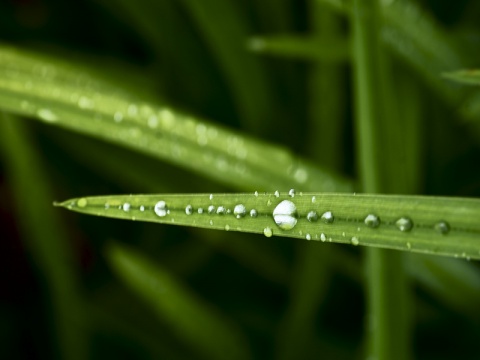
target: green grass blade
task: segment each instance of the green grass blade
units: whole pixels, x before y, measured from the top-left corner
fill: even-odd
[[[317,168],[280,147],[266,144],[201,120],[175,111],[167,107],[142,101],[119,89],[96,79],[72,66],[65,66],[53,60],[43,61],[31,54],[26,54],[3,46],[0,58],[0,108],[19,114],[30,116],[48,123],[103,139],[173,163],[218,181],[241,189],[254,190],[270,189],[274,186],[287,189],[293,186],[312,191],[347,191],[351,188],[348,183]]]
[[[259,36],[251,38],[248,43],[248,48],[253,51],[263,54],[273,55],[297,59],[306,60],[336,62],[344,62],[350,60],[350,43],[345,39],[340,37],[333,39],[319,39],[296,36],[288,35],[277,35],[273,36]]]
[[[477,259],[480,259],[480,225],[477,220],[480,215],[480,200],[468,198],[431,197],[421,196],[308,193],[298,194],[293,198],[286,193],[263,193],[259,194],[210,194],[126,195],[87,197],[69,200],[56,204],[71,210],[93,215],[132,220],[137,220],[221,230],[239,231],[322,241],[396,249],[400,250]],[[285,220],[296,225],[290,230],[277,226],[273,216],[274,210],[282,201],[290,201],[277,208],[276,221]],[[292,216],[288,215],[292,205],[297,209]],[[257,216],[250,216],[250,210],[256,210]],[[314,214],[307,215],[312,211],[316,213],[318,220],[314,220]],[[235,206],[242,204],[236,210],[241,212],[235,215]],[[327,212],[331,212],[333,219],[328,219]],[[381,220],[376,228],[377,222],[375,216]],[[324,213],[327,219],[320,219]],[[246,213],[242,212],[244,206]],[[412,228],[408,230],[410,223]]]
[[[56,213],[51,211],[49,204],[52,198],[52,193],[47,175],[42,167],[42,160],[38,155],[25,124],[18,118],[0,113],[0,147],[7,175],[16,203],[16,217],[22,237],[29,252],[34,260],[38,274],[35,274],[41,285],[45,285],[47,293],[43,294],[45,302],[52,306],[46,311],[52,319],[54,329],[52,339],[54,343],[54,349],[62,359],[75,360],[86,359],[88,351],[87,338],[85,330],[85,324],[82,320],[83,306],[79,281],[74,258],[67,233]]]
[[[249,359],[250,357],[247,344],[237,329],[225,320],[213,309],[201,300],[197,298],[179,283],[175,279],[170,273],[151,261],[139,254],[118,244],[111,244],[107,250],[107,255],[114,270],[122,280],[148,303],[162,320],[168,322],[179,338],[183,339],[194,347],[205,356],[210,359]]]
[[[480,70],[472,69],[470,70],[461,70],[450,72],[443,73],[443,76],[448,79],[455,81],[462,84],[475,85],[480,85]]]

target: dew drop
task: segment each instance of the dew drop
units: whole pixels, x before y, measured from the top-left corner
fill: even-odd
[[[283,230],[290,230],[296,226],[298,216],[296,207],[294,203],[288,200],[284,200],[277,205],[273,211],[273,217],[276,224]]]
[[[445,234],[449,233],[450,229],[450,227],[448,223],[444,221],[440,221],[434,225],[435,230],[440,233],[445,235]]]
[[[123,114],[120,112],[115,112],[114,117],[114,121],[118,123],[122,121],[123,119]]]
[[[306,240],[311,240],[311,236],[308,232],[306,235]]]
[[[255,197],[258,197],[259,195],[258,191],[255,191],[254,194]]]
[[[294,189],[290,189],[288,195],[289,193],[289,196],[293,198],[294,197],[296,193]]]
[[[43,120],[49,122],[56,122],[58,119],[57,115],[55,113],[48,109],[39,109],[37,115]]]
[[[122,209],[124,210],[122,211],[128,212],[130,210],[131,206],[129,203],[124,203]]]
[[[210,194],[209,197],[210,200],[213,200],[213,194]]]
[[[325,234],[323,233],[321,233],[320,238],[321,241],[324,242],[328,239],[327,238]]]
[[[316,202],[316,197],[314,196],[312,196],[311,202],[314,203]]]
[[[413,224],[412,220],[407,217],[403,217],[399,219],[398,219],[395,224],[399,230],[403,232],[407,232],[411,230],[413,226]]]
[[[274,196],[278,198],[280,195],[279,191],[278,190],[274,192]]]
[[[310,211],[307,215],[307,220],[310,222],[316,222],[318,220],[318,216],[316,212],[317,211]]]
[[[359,239],[356,237],[352,237],[351,240],[352,245],[356,246],[359,245]]]
[[[203,208],[198,208],[197,212],[199,213],[197,214],[203,214],[204,210]]]
[[[207,210],[208,210],[208,213],[211,214],[215,213],[216,208],[214,207],[216,206],[210,205]]]
[[[209,223],[212,227],[214,223],[213,224],[213,220],[210,220]]]
[[[230,227],[227,223],[227,226],[226,224],[224,229],[227,231],[231,230],[230,229]]]
[[[270,227],[266,227],[263,232],[266,237],[271,237],[273,234],[272,229]]]
[[[322,214],[321,218],[324,223],[330,224],[334,222],[334,217],[332,212],[330,211],[328,211],[323,214]]]
[[[188,215],[194,214],[193,213],[193,209],[192,205],[187,205],[185,209],[185,213]]]
[[[255,218],[259,215],[258,214],[257,210],[253,209],[250,211],[250,217]]]
[[[220,215],[221,215],[225,214],[226,211],[224,207],[223,206],[219,206],[217,209],[216,213]]]
[[[77,201],[77,206],[81,208],[83,208],[87,206],[87,202],[88,203],[86,198],[82,198],[78,200]]]
[[[168,210],[165,201],[160,201],[156,203],[154,207],[154,212],[155,212],[157,216],[162,217],[166,216]]]
[[[235,204],[234,210],[233,212],[236,218],[239,219],[245,216],[246,214],[246,209],[244,205],[242,204],[237,204],[236,206]]]
[[[367,215],[364,221],[365,225],[366,225],[371,228],[377,228],[380,224],[380,218],[377,216],[373,214],[368,214],[370,215]]]
[[[139,207],[140,211],[143,211],[141,212],[145,211],[145,206],[142,205]]]

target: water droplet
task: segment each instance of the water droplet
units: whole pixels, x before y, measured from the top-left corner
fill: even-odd
[[[316,197],[314,196],[312,196],[311,202],[314,203],[316,202]]]
[[[367,215],[364,221],[365,224],[369,227],[373,228],[377,228],[380,224],[380,218],[377,216],[373,214],[368,214],[370,215]]]
[[[197,214],[203,214],[204,210],[203,208],[198,208],[197,212],[199,213]]]
[[[302,184],[306,182],[308,178],[308,174],[306,170],[302,168],[298,168],[294,173],[294,177],[297,182]]]
[[[279,191],[278,190],[274,192],[274,196],[278,198],[280,195]]]
[[[139,209],[141,210],[139,211],[143,211],[141,212],[145,211],[145,206],[141,205]]]
[[[158,120],[157,116],[153,115],[151,115],[148,119],[148,126],[153,129],[157,127],[158,125]]]
[[[87,97],[83,96],[81,96],[78,101],[78,106],[83,109],[92,109],[94,104],[92,100]]]
[[[160,201],[156,203],[154,207],[154,211],[158,217],[163,217],[167,215],[167,206],[165,202],[166,201]]]
[[[228,231],[230,230],[230,226],[228,225],[229,224],[225,225],[225,230]]]
[[[283,230],[290,230],[296,226],[298,216],[296,207],[294,203],[288,200],[284,200],[278,204],[275,208],[273,212],[273,217],[276,224]]]
[[[263,232],[266,237],[271,237],[273,234],[272,229],[270,227],[266,227]]]
[[[254,194],[255,197],[258,197],[259,195],[258,191],[255,191]]]
[[[352,245],[356,246],[359,245],[359,239],[356,237],[352,237],[351,240]]]
[[[334,217],[332,212],[330,211],[328,211],[323,214],[322,214],[321,218],[324,223],[330,224],[334,222]]]
[[[213,194],[210,194],[209,197],[210,200],[213,200]]]
[[[442,234],[446,234],[450,231],[450,227],[448,223],[444,221],[440,221],[434,225],[435,230],[438,232]]]
[[[77,201],[77,206],[81,208],[83,208],[87,206],[87,202],[88,203],[86,198],[82,198],[78,200]]]
[[[316,212],[317,211],[310,211],[307,215],[307,220],[310,222],[316,222],[318,220],[318,216]]]
[[[253,218],[255,218],[259,215],[258,214],[257,210],[253,209],[250,211],[250,216]]]
[[[234,207],[234,211],[233,212],[237,219],[239,219],[245,216],[246,214],[246,209],[244,205],[243,204],[239,204]]]
[[[216,213],[220,215],[226,214],[225,213],[225,208],[223,206],[219,206],[217,209]]]
[[[124,203],[122,209],[123,207],[123,211],[128,212],[130,210],[131,206],[129,203]]]
[[[40,118],[45,121],[50,122],[56,122],[58,119],[57,115],[50,110],[48,109],[39,109],[37,113]]]
[[[306,240],[311,240],[311,236],[308,232],[306,235]]]
[[[289,193],[289,196],[293,198],[294,197],[296,193],[294,189],[290,189],[288,195]]]
[[[213,220],[210,220],[209,223],[212,227],[214,223],[213,224]]]
[[[411,249],[411,244],[412,243],[408,242],[407,241],[406,246],[408,249]]]
[[[321,241],[324,242],[328,239],[327,238],[325,234],[323,233],[321,233],[320,238]]]
[[[395,224],[399,230],[403,232],[407,232],[411,230],[413,226],[413,224],[412,220],[407,217],[403,217],[399,219],[398,219]]]
[[[107,201],[107,204],[106,202],[104,208],[107,209],[111,208],[110,207],[110,205]]]
[[[122,121],[123,119],[123,114],[120,112],[115,112],[114,117],[114,121],[117,122],[117,123]]]
[[[185,209],[185,213],[188,215],[194,214],[193,213],[193,206],[191,205],[187,205]]]
[[[208,213],[211,214],[215,213],[216,208],[214,207],[216,206],[210,205],[207,210],[208,210]]]

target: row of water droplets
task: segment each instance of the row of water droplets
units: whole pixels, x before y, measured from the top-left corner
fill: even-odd
[[[293,199],[296,194],[295,190],[291,189],[288,194],[292,199],[282,200],[276,205],[271,214],[275,223],[280,230],[287,231],[293,230],[296,226],[300,217]],[[226,215],[233,214],[236,219],[241,219],[248,215],[252,218],[256,218],[259,214],[255,208],[248,209],[244,204],[240,203],[233,206],[233,211],[227,207],[221,205],[217,206],[212,204],[205,207],[199,207],[195,209],[191,204],[187,204],[184,210],[186,215],[200,214],[219,215]],[[309,223],[314,223],[320,220],[323,224],[332,225],[335,221],[335,217],[333,211],[325,211],[319,216],[316,210],[309,210],[305,217]],[[414,226],[413,221],[408,217],[400,217],[393,223],[400,232],[408,232],[412,230]],[[381,226],[382,222],[379,216],[375,214],[367,214],[362,220],[365,226],[374,229]],[[164,200],[159,200],[153,207],[154,213],[159,217],[164,217],[170,214],[167,204]],[[441,234],[446,234],[450,231],[450,227],[448,223],[444,221],[439,221],[434,225],[434,229]],[[333,241],[324,233],[316,234],[312,235],[308,233],[304,235],[307,240]],[[118,208],[128,213],[131,209],[130,203],[126,202],[119,206]],[[265,227],[263,231],[265,236],[270,237],[273,235],[273,230],[269,227]],[[77,201],[77,207],[85,207],[87,204],[87,199],[83,198]],[[360,241],[358,237],[355,236],[351,238],[352,245],[359,245]],[[148,208],[141,204],[138,209],[142,212]],[[273,195],[277,198],[280,198],[280,193],[276,190]],[[316,197],[312,196],[311,200],[312,204],[316,203]],[[213,200],[213,194],[211,194],[208,199]],[[270,198],[266,204],[272,205]],[[258,197],[258,192],[255,192],[253,196]],[[407,248],[411,248],[410,243],[407,243]],[[231,229],[227,224],[225,230]],[[104,207],[108,210],[108,202]],[[213,225],[213,220],[211,220],[209,225]]]

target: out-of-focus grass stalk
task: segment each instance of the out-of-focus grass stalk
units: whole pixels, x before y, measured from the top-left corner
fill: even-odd
[[[83,305],[80,295],[80,286],[71,247],[65,230],[58,217],[58,213],[52,205],[53,197],[48,176],[42,166],[42,160],[30,137],[24,121],[11,115],[0,113],[0,146],[6,167],[8,181],[14,194],[16,217],[21,235],[37,267],[37,278],[46,289],[43,295],[50,308],[48,310],[51,316],[54,329],[52,341],[54,350],[58,354],[58,358],[70,360],[79,360],[87,358],[87,341],[84,323],[81,321]]]
[[[363,191],[373,193],[395,191],[396,181],[391,178],[391,172],[398,173],[396,160],[401,150],[396,143],[402,132],[397,132],[401,119],[396,119],[395,104],[390,93],[391,89],[388,82],[387,61],[381,45],[381,19],[379,0],[353,0],[352,20],[356,111],[357,134],[359,154],[359,166]],[[403,254],[368,248],[366,257],[367,267],[368,338],[368,355],[376,359],[409,359],[409,327],[407,322],[407,297],[408,291],[403,261]]]

